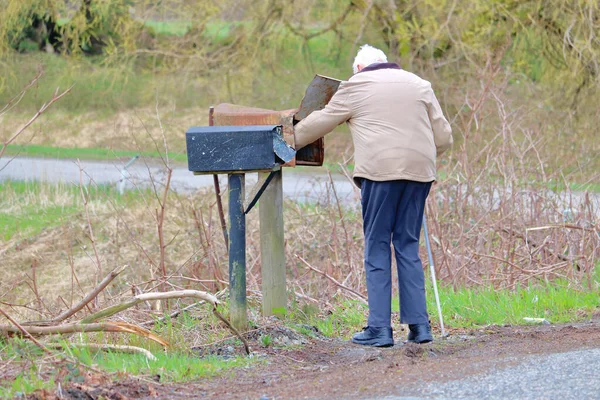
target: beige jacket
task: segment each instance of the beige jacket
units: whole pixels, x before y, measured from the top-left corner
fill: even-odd
[[[399,180],[410,180],[424,182],[434,181],[436,177],[436,157],[449,148],[453,142],[450,125],[445,118],[429,82],[401,69],[394,63],[383,63],[370,65],[339,85],[339,89],[324,109],[312,113],[295,126],[295,143],[298,150],[332,131],[335,127],[343,122],[347,122],[353,139],[355,168],[353,176],[356,184],[360,187],[360,177],[376,181]]]

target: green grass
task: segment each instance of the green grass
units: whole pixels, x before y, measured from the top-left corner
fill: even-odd
[[[558,193],[566,191],[568,185],[568,189],[575,192],[583,192],[600,193],[600,183],[593,182],[589,183],[584,183],[568,182],[566,183],[562,181],[558,182],[554,181],[547,184],[547,188],[553,191]]]
[[[47,202],[41,198],[55,197],[60,190],[66,189],[62,186],[56,187],[34,183],[8,181],[0,183],[0,203],[2,207],[0,213],[0,238],[7,241],[17,234],[21,237],[28,237],[37,235],[44,229],[59,226],[69,219],[79,211],[75,200],[57,205],[53,201]]]
[[[29,341],[15,337],[8,340],[5,338],[0,338],[0,360],[13,360],[13,362],[21,362],[23,367],[19,373],[12,379],[8,379],[4,375],[0,381],[0,398],[8,399],[17,398],[21,398],[28,394],[40,389],[47,389],[52,390],[55,386],[54,377],[41,376],[36,367],[35,362],[39,357],[43,356],[41,350]]]
[[[581,291],[571,287],[563,282],[557,282],[520,287],[513,291],[507,290],[497,290],[488,287],[482,288],[464,288],[457,290],[447,286],[440,286],[440,300],[445,324],[450,327],[467,327],[510,324],[525,324],[524,318],[543,318],[552,323],[570,322],[589,318],[593,312],[600,308],[600,299],[598,287],[600,280],[600,268],[596,267],[595,290],[589,291]],[[427,290],[428,309],[433,323],[437,325],[438,315],[432,288]]]
[[[73,148],[55,147],[39,145],[11,145],[7,147],[5,155],[15,155],[33,157],[63,159],[102,160],[113,160],[120,158],[128,160],[138,155],[148,158],[158,159],[161,155],[157,152],[143,152],[141,153],[132,151],[116,150],[105,148]],[[169,160],[176,162],[187,163],[187,155],[178,153],[169,153]]]
[[[44,230],[62,225],[67,222],[72,221],[74,217],[83,212],[80,190],[77,186],[64,184],[54,185],[46,183],[14,181],[2,181],[0,185],[0,239],[8,240],[16,236],[20,238],[27,238],[36,236]],[[86,192],[90,199],[109,196],[115,204],[132,204],[141,196],[138,192],[131,191],[121,196],[114,187],[106,185],[86,187]]]
[[[543,318],[552,323],[563,323],[584,320],[590,317],[592,313],[600,309],[600,264],[595,270],[594,285],[595,289],[591,291],[575,289],[562,282],[556,282],[526,287],[519,287],[514,291],[489,288],[461,288],[457,290],[445,285],[438,286],[445,326],[455,328],[468,328],[491,325],[520,325],[527,324],[524,318]],[[292,307],[289,319],[295,323],[308,324],[317,327],[323,335],[331,337],[348,337],[365,325],[368,309],[366,305],[356,300],[346,299],[335,305],[334,310],[323,316],[315,306]],[[433,326],[439,326],[439,319],[432,286],[428,281],[427,286],[427,306]],[[392,312],[398,313],[399,309],[396,295],[392,300]],[[310,330],[304,329],[304,334],[311,334]],[[393,320],[393,325],[399,322]]]
[[[85,365],[91,366],[109,372],[119,372],[128,374],[160,376],[160,382],[183,382],[210,377],[241,367],[247,367],[257,362],[257,360],[239,356],[227,359],[213,356],[201,358],[189,352],[176,351],[172,352],[154,351],[156,360],[150,360],[140,354],[130,354],[113,351],[100,351],[92,350],[82,347],[73,346],[65,348],[64,353]],[[44,355],[41,350],[30,342],[17,338],[12,338],[8,340],[0,339],[0,353],[3,358],[10,359],[14,362],[21,362],[25,367],[12,380],[4,379],[0,382],[0,398],[12,398],[26,395],[40,389],[54,390],[56,386],[56,374],[63,371],[65,381],[82,382],[84,377],[80,373],[85,370],[67,360],[58,369],[47,368],[42,374],[34,362]],[[69,342],[63,341],[67,346]]]
[[[40,210],[34,206],[21,208],[20,213],[13,215],[0,212],[0,237],[4,240],[9,240],[16,234],[25,237],[35,236],[45,229],[59,226],[70,219],[75,214],[79,212],[78,207],[47,207]]]
[[[24,398],[25,396],[38,390],[44,389],[51,390],[56,388],[54,377],[46,378],[39,377],[34,368],[32,368],[18,374],[13,381],[2,381],[0,384],[0,398],[5,399]]]
[[[2,61],[0,67],[8,73],[0,77],[0,104],[4,105],[24,87],[37,73],[39,66],[43,67],[44,73],[37,85],[31,89],[18,105],[17,112],[32,114],[51,98],[57,88],[64,90],[73,85],[71,92],[53,105],[49,112],[53,110],[62,110],[74,115],[91,112],[108,115],[121,110],[155,106],[158,97],[159,104],[177,105],[178,108],[197,107],[207,108],[215,101],[213,97],[206,97],[211,82],[202,76],[195,79],[183,79],[175,73],[163,73],[140,69],[131,64],[106,65],[101,58],[71,58],[45,53],[32,53],[30,54],[15,54]]]
[[[293,304],[289,312],[288,320],[299,332],[310,336],[313,332],[301,326],[297,328],[296,324],[304,324],[316,327],[321,334],[330,337],[348,337],[365,325],[365,316],[368,308],[365,304],[355,300],[345,299],[334,306],[332,311],[323,316],[315,305],[307,304],[300,307]]]
[[[213,356],[204,358],[197,357],[192,354],[155,352],[157,360],[153,361],[147,359],[143,354],[126,354],[119,352],[97,352],[75,347],[69,350],[82,362],[87,365],[96,365],[104,371],[113,372],[123,372],[135,375],[160,375],[161,382],[182,382],[214,376],[232,368],[249,366],[254,360],[239,356],[229,359],[225,359]]]

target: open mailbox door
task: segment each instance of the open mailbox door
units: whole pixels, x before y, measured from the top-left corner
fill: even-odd
[[[338,89],[341,81],[339,80],[320,75],[316,75],[307,88],[298,110],[294,115],[294,125],[298,122],[305,118],[314,111],[321,110],[326,106]],[[324,138],[319,139],[296,152],[296,165],[305,165],[322,166],[324,159]]]
[[[314,111],[323,109],[328,103],[337,91],[341,82],[340,80],[335,79],[320,75],[316,75],[306,90],[304,97],[301,102],[300,106],[294,117],[297,122],[305,118]]]

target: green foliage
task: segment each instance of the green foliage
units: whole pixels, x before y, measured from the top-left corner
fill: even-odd
[[[3,381],[0,385],[0,398],[6,399],[21,398],[40,389],[46,389],[51,390],[56,387],[54,378],[46,379],[40,376],[34,367],[32,367],[20,373],[11,381]]]
[[[184,36],[190,29],[192,27],[192,23],[188,21],[167,21],[149,20],[144,21],[144,25],[152,30],[153,33],[161,35],[170,36]]]
[[[104,52],[108,55],[115,52],[127,52],[134,51],[136,47],[136,34],[141,30],[142,24],[134,20],[130,14],[129,8],[133,3],[129,0],[84,0],[80,8],[68,23],[62,26],[63,39],[69,44],[68,49],[74,53],[81,51],[91,54],[100,54]]]
[[[564,282],[556,282],[525,287],[518,287],[514,290],[497,290],[493,288],[462,288],[456,289],[446,286],[440,286],[440,297],[442,305],[442,311],[446,325],[453,327],[469,327],[486,325],[525,324],[523,318],[544,318],[553,323],[567,322],[581,320],[587,318],[600,307],[600,302],[597,289],[600,282],[600,277],[596,275],[594,284],[597,290],[587,291],[582,291],[574,289]],[[427,290],[427,297],[428,308],[433,324],[438,319],[433,290]]]
[[[234,368],[250,366],[257,361],[244,357],[237,357],[225,359],[218,357],[209,357],[201,358],[188,351],[180,351],[164,352],[160,350],[155,351],[156,360],[150,360],[141,354],[131,354],[113,351],[100,351],[78,346],[71,346],[67,340],[63,340],[60,345],[64,346],[65,354],[82,363],[109,372],[116,372],[137,375],[149,375],[158,376],[161,382],[184,382],[214,376]],[[39,389],[46,389],[53,390],[56,386],[56,374],[62,374],[61,381],[78,382],[83,382],[80,366],[67,361],[58,369],[45,369],[42,373],[35,363],[44,354],[39,348],[27,340],[15,338],[0,342],[1,354],[14,362],[22,362],[25,367],[13,380],[1,380],[0,385],[0,398],[12,398],[29,394]]]
[[[82,209],[80,189],[76,186],[63,184],[55,185],[45,183],[2,181],[0,185],[0,238],[5,241],[15,237],[24,239],[36,236],[45,230],[60,226],[71,221],[80,214]],[[101,185],[85,187],[87,195],[93,198],[102,195],[110,196],[116,204],[130,202],[133,194],[129,193],[125,196],[119,196],[114,187]]]
[[[57,5],[55,0],[35,0],[7,1],[0,1],[1,12],[0,23],[0,55],[4,54],[12,49],[16,49],[20,51],[28,51],[37,50],[47,39],[48,32],[46,30],[45,22],[53,22],[57,13]]]
[[[367,306],[363,303],[354,300],[344,299],[334,306],[334,308],[323,315],[318,308],[309,304],[304,305],[301,307],[293,306],[290,312],[288,320],[292,322],[316,327],[322,335],[330,337],[347,337],[359,330],[365,323],[365,317],[367,310]],[[306,328],[298,327],[294,327],[304,334],[312,335],[314,333]]]
[[[85,348],[72,347],[71,351],[82,362],[87,365],[96,365],[107,372],[124,372],[136,375],[159,375],[161,382],[184,382],[213,376],[233,368],[251,365],[253,361],[245,357],[237,357],[229,359],[225,359],[218,357],[211,357],[201,358],[192,354],[176,352],[155,352],[157,360],[153,361],[147,359],[143,354],[126,354],[119,352],[93,352]]]
[[[55,381],[53,376],[49,378],[41,375],[35,363],[44,355],[41,349],[29,341],[18,337],[14,337],[9,339],[4,338],[0,339],[0,355],[2,359],[11,360],[22,363],[24,368],[11,379],[0,379],[0,398],[18,398],[23,397],[39,389],[51,389],[55,387]]]
[[[273,341],[270,335],[267,335],[265,334],[260,336],[260,341],[262,346],[266,348],[266,347],[270,347],[273,343]]]

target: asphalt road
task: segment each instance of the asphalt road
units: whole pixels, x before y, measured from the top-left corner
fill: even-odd
[[[517,365],[490,371],[462,379],[445,382],[430,382],[420,388],[407,388],[402,391],[402,397],[389,396],[378,400],[439,399],[482,399],[489,400],[520,399],[524,400],[535,399],[555,399],[559,400],[580,399],[600,399],[600,348],[553,354],[530,356]]]
[[[342,204],[349,206],[360,206],[360,193],[347,177],[340,174],[332,174],[332,179],[336,190],[335,195],[330,189],[331,181],[325,168],[305,167],[287,168],[283,168],[283,193],[285,197],[301,202],[332,204],[336,201],[334,194]],[[165,180],[166,169],[157,164],[145,164],[145,160],[139,159],[126,170],[123,169],[128,160],[107,162],[85,160],[81,162],[84,185],[93,180],[96,184],[113,184],[123,190],[130,190],[139,187],[150,187],[154,181],[159,188]],[[80,184],[80,169],[76,160],[44,158],[17,157],[13,159],[5,156],[0,162],[0,181],[8,179],[15,180],[35,180],[55,183]],[[213,175],[194,175],[184,166],[174,166],[171,181],[171,188],[179,193],[189,193],[213,186]],[[600,193],[567,192],[557,193],[548,191],[544,196],[554,201],[556,208],[567,211],[571,208],[576,208],[588,198],[594,209],[600,209]],[[491,199],[482,201],[489,193],[476,193],[479,202],[490,203],[492,210],[500,206],[502,197],[499,191],[494,191]],[[258,175],[250,172],[246,177],[246,185],[248,192],[252,184],[256,182]],[[518,195],[524,197],[523,204],[527,206],[533,197],[526,192],[519,191]],[[219,175],[222,189],[227,186],[227,175]]]
[[[149,187],[153,179],[159,185],[164,181],[166,170],[157,164],[146,165],[144,160],[139,159],[126,170],[122,169],[128,160],[108,162],[83,160],[81,164],[84,185],[93,180],[97,184],[113,184],[126,190],[130,190],[136,187]],[[80,168],[76,160],[43,158],[18,157],[7,163],[11,158],[5,157],[0,162],[0,181],[8,179],[21,181],[28,180],[45,181],[55,183],[80,184]],[[325,170],[316,168],[299,167],[297,168],[284,168],[283,188],[284,196],[300,201],[326,203],[334,201],[328,188],[331,182]],[[179,193],[188,193],[213,186],[213,175],[194,175],[184,166],[174,166],[171,181],[171,188]],[[359,204],[358,190],[345,176],[333,175],[333,180],[339,200],[347,205]],[[247,187],[257,181],[257,173],[249,173],[246,178]],[[227,175],[219,175],[222,189],[227,186]]]

